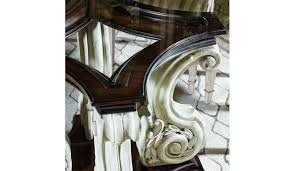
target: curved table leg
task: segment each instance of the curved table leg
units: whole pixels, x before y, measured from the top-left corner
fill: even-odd
[[[187,53],[179,57],[166,62],[153,71],[148,78],[147,83],[148,110],[152,116],[141,118],[141,136],[137,144],[140,154],[142,163],[147,166],[155,166],[181,163],[192,158],[203,148],[205,141],[204,125],[198,111],[192,106],[188,104],[182,104],[173,100],[173,93],[179,76],[185,72],[189,67],[197,62],[203,62],[209,56],[214,58],[218,58],[218,50],[213,46],[201,48],[193,52]]]

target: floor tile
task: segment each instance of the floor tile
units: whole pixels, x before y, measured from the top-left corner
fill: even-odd
[[[224,137],[229,139],[229,127],[227,125],[220,123],[222,122],[216,121],[214,126],[213,127],[213,131],[218,134]]]
[[[226,125],[229,125],[229,107],[225,106],[221,106],[219,111],[218,114],[217,118],[219,122],[220,122]]]

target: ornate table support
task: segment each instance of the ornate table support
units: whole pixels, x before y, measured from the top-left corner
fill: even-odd
[[[205,143],[205,139],[204,126],[198,112],[190,104],[181,104],[173,100],[173,93],[179,76],[195,63],[199,63],[204,67],[209,67],[213,68],[218,63],[218,51],[214,45],[201,48],[187,52],[178,57],[169,58],[165,61],[159,64],[154,63],[154,69],[147,75],[146,88],[147,106],[149,113],[139,119],[137,112],[113,113],[106,115],[100,115],[97,111],[91,104],[87,96],[83,97],[81,108],[81,121],[85,130],[86,136],[89,140],[94,139],[95,153],[95,166],[96,170],[112,170],[110,171],[130,170],[132,166],[130,141],[136,141],[142,162],[145,166],[155,166],[181,163],[192,158],[198,153]],[[208,58],[212,61],[217,61],[213,63],[207,64]]]
[[[218,58],[218,52],[214,46],[201,48],[194,52],[189,52],[166,62],[153,71],[148,78],[147,85],[148,108],[151,115],[150,119],[153,124],[144,124],[148,127],[146,131],[147,133],[145,140],[138,141],[138,146],[141,151],[141,161],[147,166],[155,166],[167,164],[177,164],[188,160],[194,157],[200,150],[203,146],[205,142],[204,124],[198,112],[194,108],[194,107],[188,104],[181,104],[173,100],[173,93],[179,76],[185,72],[189,67],[197,62],[201,63],[209,57],[214,59]],[[149,123],[146,118],[146,123]]]
[[[131,140],[136,141],[139,125],[139,121],[137,113],[138,112],[118,113],[101,116],[91,104],[91,102],[85,94],[80,101],[81,110],[80,114],[81,122],[84,128],[85,133],[87,140],[94,140],[95,156],[95,165],[94,170],[101,171],[132,171],[131,145]],[[112,68],[114,52],[113,48],[114,48],[111,36],[114,36],[114,30],[107,26],[102,25],[101,23],[91,23],[85,28],[79,31],[78,36],[78,40],[80,51],[80,61],[102,73],[110,77],[113,71]]]
[[[131,171],[132,169],[131,144],[131,140],[136,141],[138,136],[139,128],[139,120],[137,112],[122,113],[112,114],[102,116],[98,114],[95,108],[92,112],[92,122],[91,124],[93,131],[92,131],[94,139],[95,153],[95,170],[100,171]]]
[[[66,62],[66,79],[86,96],[81,101],[81,121],[85,131],[87,139],[94,140],[95,154],[95,169],[111,171],[132,170],[130,141],[136,141],[142,163],[148,166],[153,166],[180,163],[190,159],[196,155],[203,146],[205,141],[204,125],[196,110],[188,104],[181,104],[173,100],[173,93],[178,77],[194,63],[198,63],[209,68],[208,75],[213,75],[215,66],[218,64],[217,51],[212,45],[216,44],[214,36],[225,33],[224,28],[215,16],[209,13],[197,13],[168,10],[148,6],[134,2],[123,4],[115,0],[89,0],[79,4],[83,7],[77,8],[78,14],[73,10],[67,14],[67,21],[66,36],[85,28],[85,32],[81,31],[78,38],[82,57],[81,62],[67,57]],[[111,75],[111,67],[109,59],[111,46],[107,44],[105,40],[111,40],[109,31],[104,32],[104,26],[100,24],[91,24],[85,27],[89,21],[100,22],[113,28],[137,35],[153,38],[158,41],[137,53],[124,63]],[[147,105],[149,114],[140,118],[137,112],[139,105]],[[81,9],[88,9],[89,13],[84,10],[79,20],[75,20],[81,13]],[[104,51],[99,51],[97,47],[102,47]],[[72,8],[76,9],[75,4]],[[214,65],[213,59],[216,61]],[[207,87],[209,91],[211,87]]]
[[[131,145],[131,141],[137,141],[140,128],[140,120],[137,113],[138,112],[117,113],[105,115],[100,115],[95,108],[90,105],[89,100],[86,96],[84,96],[82,102],[87,103],[81,105],[81,111],[80,116],[82,125],[83,125],[87,140],[94,140],[95,166],[94,170],[101,171],[131,171],[132,169]]]

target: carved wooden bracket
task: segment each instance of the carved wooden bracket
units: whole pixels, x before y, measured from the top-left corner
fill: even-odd
[[[92,106],[94,106],[100,115],[136,111],[139,104],[147,103],[150,114],[149,118],[141,117],[141,130],[137,144],[141,157],[142,162],[148,166],[178,163],[188,160],[198,153],[205,141],[203,124],[197,112],[192,106],[175,102],[172,97],[177,78],[181,74],[194,62],[201,62],[204,57],[212,59],[209,63],[203,65],[206,67],[214,67],[214,60],[217,61],[216,51],[212,46],[216,44],[214,36],[225,33],[225,29],[216,17],[210,13],[197,13],[163,9],[149,6],[139,3],[130,1],[126,4],[115,0],[77,0],[76,5],[71,4],[66,6],[66,36],[71,35],[87,25],[90,22],[99,22],[121,31],[137,35],[154,39],[158,41],[137,53],[120,66],[112,76],[108,77],[93,68],[73,59],[66,57],[66,80],[75,86],[89,98]],[[143,124],[148,122],[148,119],[152,122],[148,124]]]
[[[174,164],[183,162],[189,160],[197,154],[203,146],[205,142],[204,124],[197,110],[189,104],[182,104],[173,100],[173,93],[178,79],[191,65],[201,61],[205,57],[218,58],[219,54],[218,50],[213,45],[208,47],[198,48],[195,50],[183,54],[177,58],[171,59],[164,63],[153,71],[148,77],[147,88],[148,108],[151,115],[149,119],[153,121],[153,124],[149,125],[147,129],[147,135],[144,142],[139,142],[138,145],[141,150],[141,159],[144,164],[148,166],[156,166],[166,164]]]

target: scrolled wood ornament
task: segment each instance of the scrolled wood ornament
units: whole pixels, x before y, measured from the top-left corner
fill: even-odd
[[[200,61],[204,56],[218,56],[218,50],[213,46],[209,46],[186,53],[177,58],[174,58],[162,64],[153,71],[149,76],[147,82],[147,92],[148,108],[151,115],[150,119],[154,120],[147,132],[144,147],[138,149],[141,149],[141,159],[143,164],[149,167],[170,164],[176,164],[184,162],[192,158],[203,148],[205,141],[205,136],[204,123],[198,111],[194,107],[189,104],[182,104],[174,101],[173,94],[178,78],[193,64]]]

